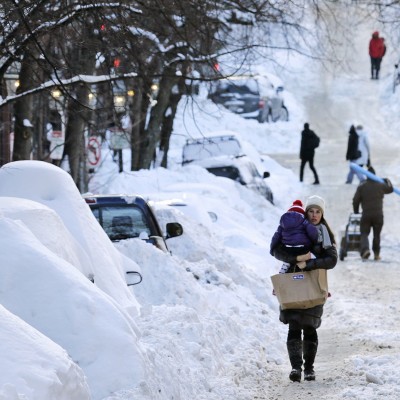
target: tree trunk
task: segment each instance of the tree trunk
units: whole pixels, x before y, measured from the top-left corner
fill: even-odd
[[[11,158],[10,149],[10,135],[12,123],[11,120],[11,105],[7,104],[0,107],[0,166],[10,162]],[[7,91],[6,79],[1,79],[0,93],[3,98],[6,98],[8,94]]]
[[[130,111],[130,115],[132,123],[131,138],[131,171],[138,170],[140,167],[140,147],[141,137],[140,133],[143,125],[142,123],[143,115],[142,111],[143,99],[143,82],[138,78],[138,83],[136,87],[132,108]]]
[[[162,155],[161,164],[160,162],[161,167],[167,168],[168,164],[168,154],[170,139],[172,132],[173,128],[173,124],[175,117],[178,105],[182,95],[181,93],[177,94],[171,94],[170,101],[168,109],[164,116],[161,130],[160,151]]]
[[[161,128],[165,112],[168,107],[172,88],[177,82],[177,78],[174,74],[174,70],[168,69],[161,80],[159,87],[159,90],[157,98],[157,104],[152,108],[148,125],[146,132],[146,137],[147,139],[145,143],[141,143],[141,159],[140,166],[145,169],[149,169],[155,157],[156,150],[161,137]]]
[[[29,95],[22,97],[15,102],[14,113],[15,120],[14,127],[14,138],[13,159],[14,161],[31,159],[32,145],[32,128],[28,126],[28,122],[32,125],[33,117],[33,97]],[[35,79],[36,73],[34,66],[35,65],[34,58],[28,51],[24,57],[21,64],[21,68],[19,76],[19,86],[16,94],[24,92],[36,86],[37,83]]]
[[[80,84],[74,87],[75,98],[69,100],[68,105],[66,135],[65,149],[64,151],[68,158],[70,169],[70,173],[76,185],[81,192],[87,191],[88,181],[88,170],[86,160],[86,152],[85,131],[89,130],[91,111],[89,107],[89,95],[90,89],[87,84]],[[94,33],[89,26],[81,26],[82,46],[71,51],[71,56],[75,57],[73,74],[91,75],[95,71],[96,57],[96,49],[92,46]]]
[[[89,110],[82,106],[87,104],[89,89],[84,85],[80,85],[76,90],[76,100],[69,99],[67,114],[68,118],[66,132],[65,153],[68,157],[71,176],[78,187],[82,191],[87,191],[85,186],[82,182],[86,180],[85,177],[86,162],[85,151],[85,143],[84,132],[87,125]]]

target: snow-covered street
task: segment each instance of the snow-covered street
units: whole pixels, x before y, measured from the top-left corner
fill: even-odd
[[[320,343],[317,361],[318,378],[316,382],[305,382],[301,385],[293,385],[287,378],[287,365],[282,369],[281,374],[271,373],[277,383],[270,388],[273,394],[265,399],[332,399],[353,398],[357,399],[400,398],[398,363],[399,351],[400,327],[398,298],[400,287],[398,252],[400,247],[399,226],[400,199],[397,194],[385,196],[384,204],[385,222],[382,234],[382,260],[363,262],[355,252],[350,252],[343,262],[339,261],[335,269],[328,273],[332,295],[325,307],[322,326],[319,330]],[[397,57],[396,49],[391,49],[382,66],[382,77],[380,81],[370,80],[367,44],[371,32],[377,27],[372,24],[366,24],[355,32],[354,53],[349,63],[354,70],[334,75],[321,68],[316,73],[312,80],[303,80],[307,85],[299,85],[299,93],[305,93],[304,103],[311,127],[321,136],[321,146],[316,152],[316,167],[322,183],[319,188],[308,184],[303,186],[302,198],[315,193],[322,196],[328,204],[327,219],[334,231],[339,246],[342,231],[352,210],[352,200],[358,181],[356,176],[352,185],[344,185],[348,168],[345,158],[348,130],[351,124],[361,123],[368,132],[371,146],[371,161],[380,176],[390,178],[395,185],[399,185],[399,136],[398,113],[394,114],[393,103],[398,102],[398,97],[391,93],[393,65]],[[298,154],[270,155],[298,175],[299,165]],[[308,182],[312,182],[312,172],[306,167]]]

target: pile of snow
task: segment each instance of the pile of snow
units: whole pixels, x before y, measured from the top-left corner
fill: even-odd
[[[100,399],[117,390],[137,385],[144,379],[146,366],[145,354],[138,341],[139,331],[134,320],[139,306],[133,294],[127,287],[124,272],[129,269],[140,270],[136,263],[116,250],[102,230],[88,207],[82,199],[69,174],[59,168],[45,162],[33,161],[21,161],[7,164],[0,169],[0,227],[2,234],[0,240],[0,301],[5,308],[4,313],[10,335],[3,338],[4,358],[16,366],[0,376],[0,385],[35,399],[66,398],[89,398],[88,385],[93,399]],[[34,360],[39,349],[38,357],[47,360],[40,363],[55,372],[52,379],[47,371],[40,380],[35,374],[31,379],[28,370],[25,378],[21,374],[20,365],[26,365],[26,360],[32,359],[32,369],[38,361]],[[21,378],[24,383],[22,390],[18,382]],[[28,350],[33,339],[38,342]],[[53,382],[58,375],[60,382]],[[9,312],[16,316],[13,320]]]

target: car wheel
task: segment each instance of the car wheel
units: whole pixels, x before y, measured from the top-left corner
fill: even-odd
[[[347,255],[347,252],[346,239],[344,236],[341,240],[341,242],[339,254],[339,258],[342,262]]]
[[[289,121],[289,114],[287,109],[286,106],[282,105],[280,112],[280,114],[279,119],[283,121]]]
[[[346,252],[342,249],[340,249],[339,257],[340,261],[344,261],[344,260],[346,256]]]
[[[267,121],[268,117],[267,111],[264,109],[262,109],[259,113],[259,115],[257,119],[259,123],[265,123]]]
[[[266,122],[268,122],[268,123],[273,121],[272,114],[272,110],[270,109],[268,109],[268,111],[266,115]]]

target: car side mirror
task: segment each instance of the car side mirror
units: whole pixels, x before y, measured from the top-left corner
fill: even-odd
[[[174,237],[181,236],[183,233],[183,228],[181,224],[176,222],[171,222],[173,223],[167,223],[166,226],[166,233],[167,231],[166,239],[172,238]]]
[[[139,272],[135,271],[128,271],[127,270],[126,275],[127,286],[131,286],[136,285],[142,282],[142,276]]]
[[[263,179],[270,177],[270,172],[265,171],[263,174]]]
[[[211,211],[208,211],[208,213],[212,222],[216,222],[218,219],[218,217],[216,213]]]

